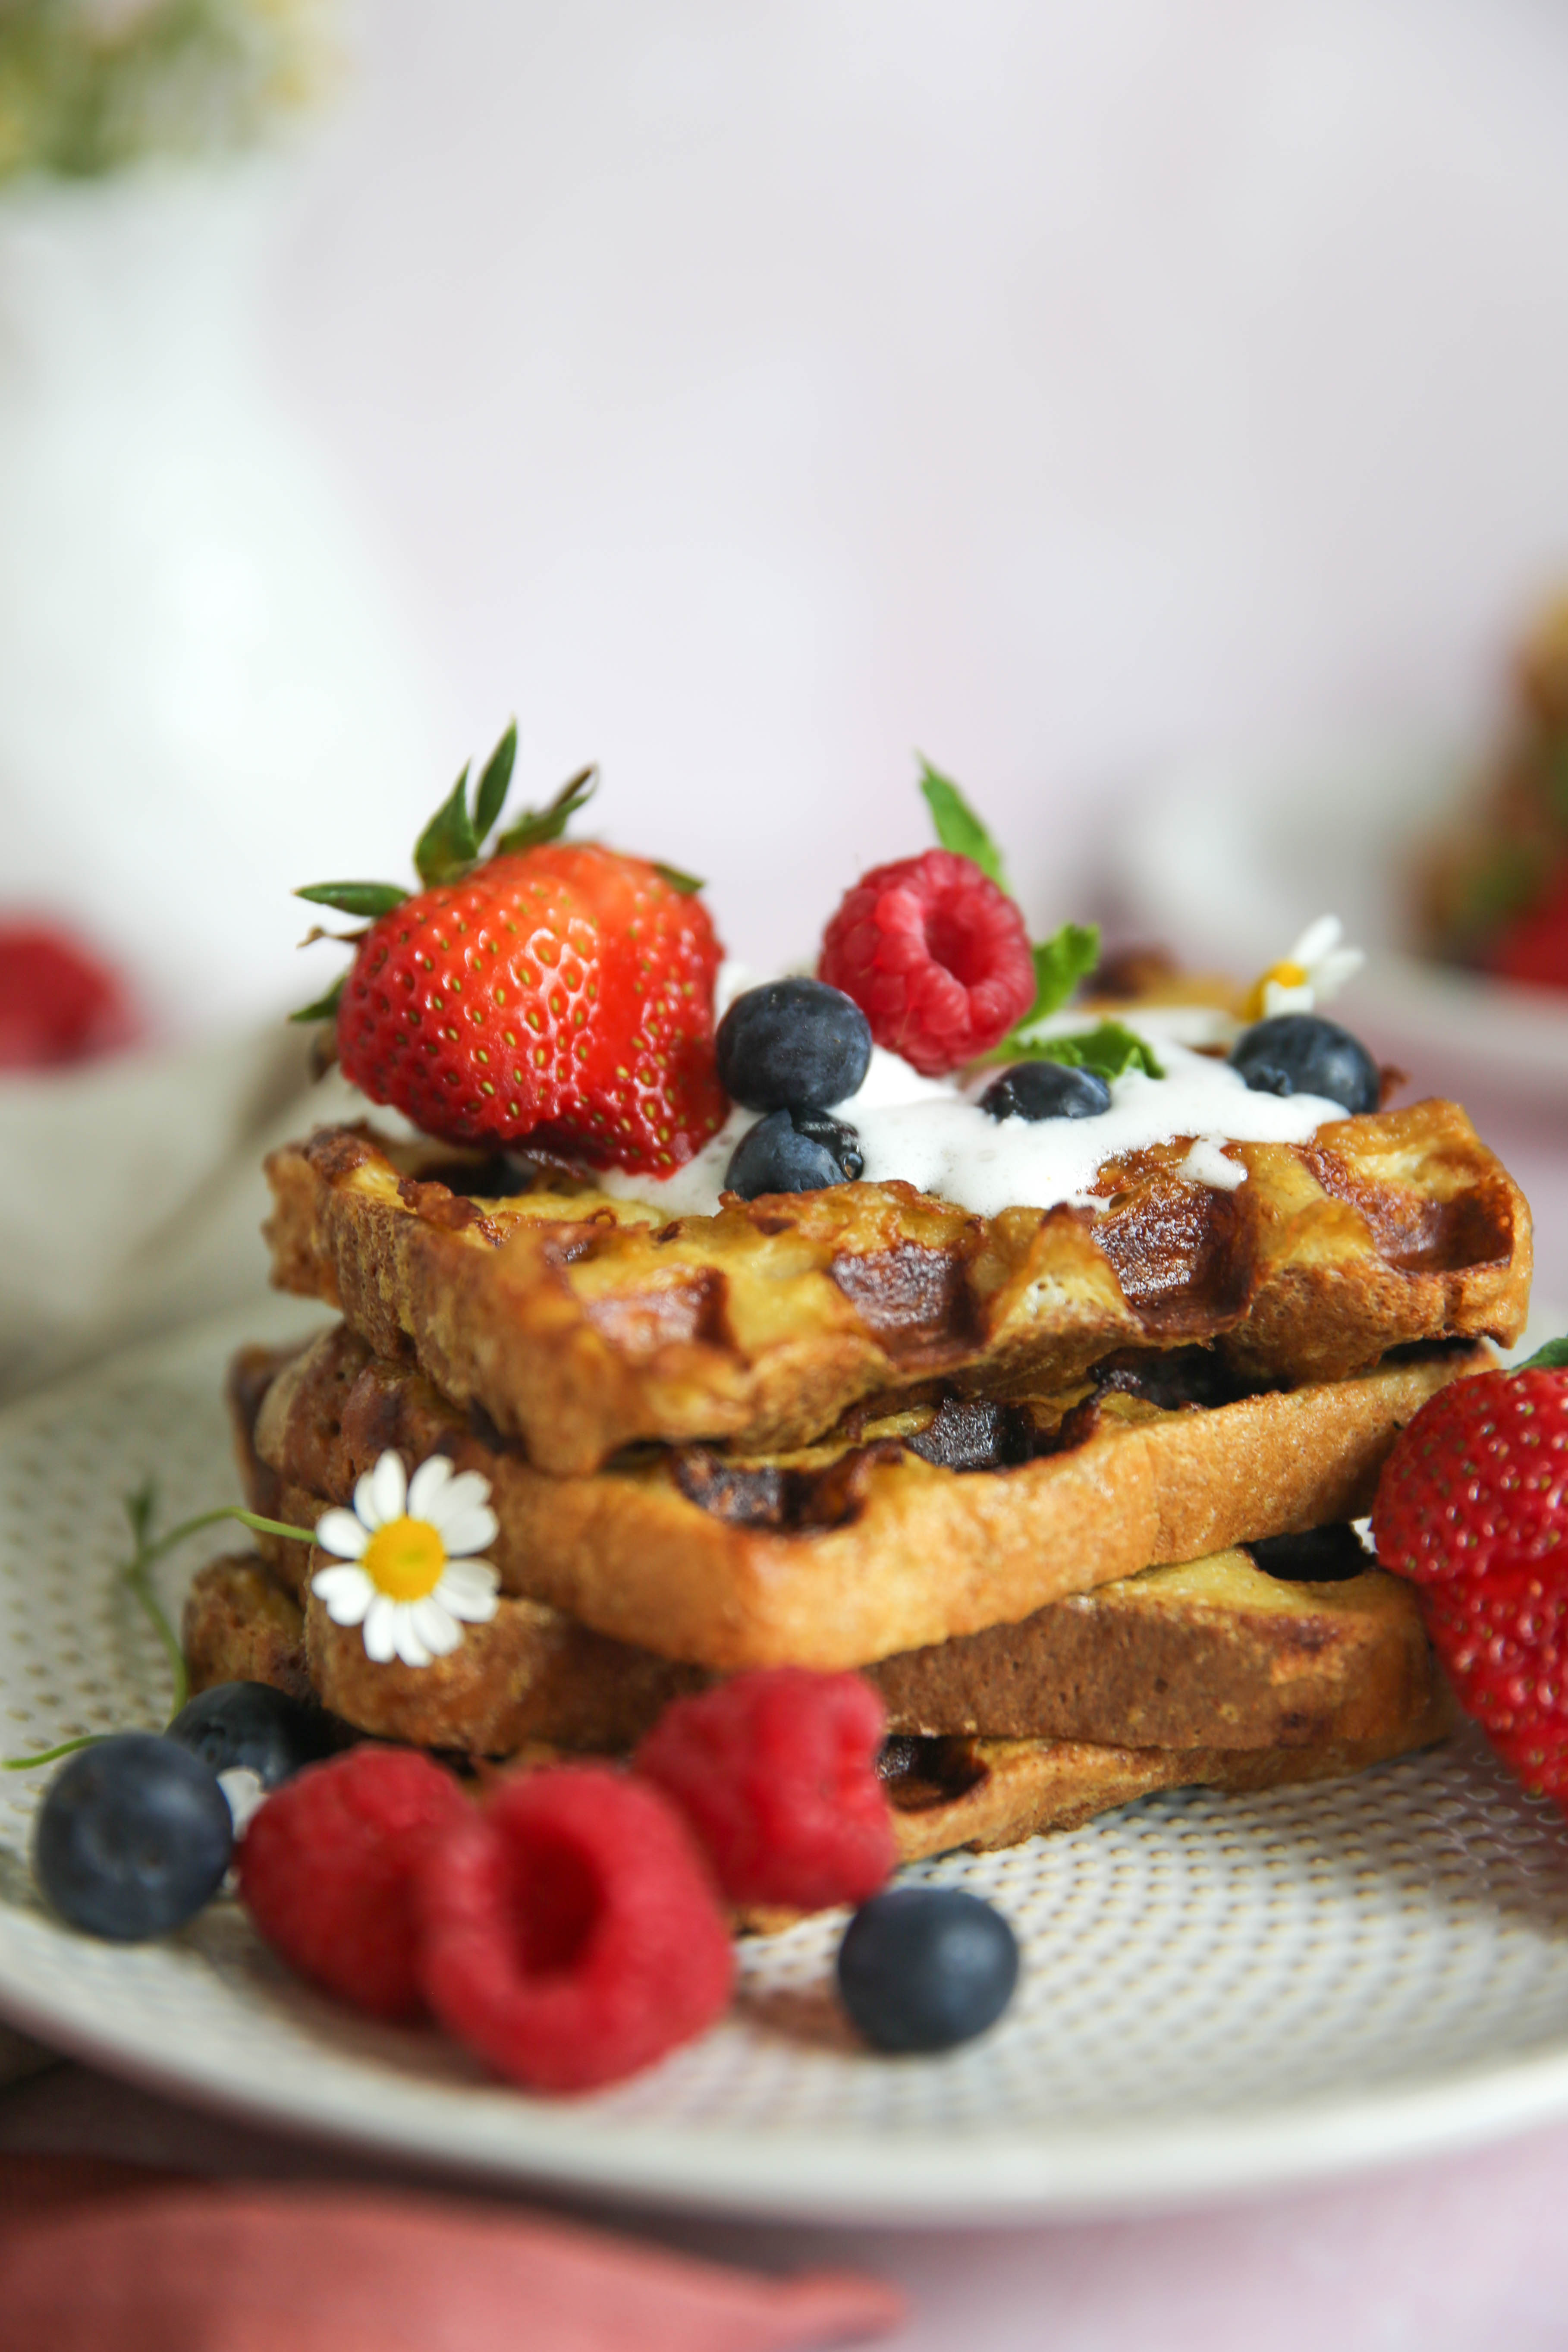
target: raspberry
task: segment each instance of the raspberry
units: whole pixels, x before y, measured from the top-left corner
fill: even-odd
[[[68,933],[42,922],[13,921],[0,924],[0,1069],[68,1065],[115,1050],[134,1042],[138,1024],[121,980]]]
[[[1568,1372],[1533,1368],[1512,1374],[1496,1371],[1458,1381],[1427,1402],[1398,1439],[1383,1471],[1373,1512],[1373,1537],[1382,1565],[1420,1585],[1423,1619],[1461,1703],[1526,1784],[1568,1807],[1568,1551],[1562,1539],[1568,1521]]]
[[[1486,961],[1498,976],[1528,985],[1552,988],[1568,987],[1568,866],[1559,870],[1540,899],[1510,920],[1494,940]]]
[[[624,2077],[705,2030],[726,2007],[733,1976],[733,1949],[705,1868],[684,1822],[657,1792],[606,1767],[570,1766],[515,1775],[500,1783],[480,1814],[424,1859],[419,1877],[420,1979],[430,2007],[447,2029],[508,2077],[530,2088],[556,2092],[584,2090]]]
[[[412,1885],[414,1867],[435,1841],[464,1822],[471,1810],[457,1780],[417,1751],[363,1746],[301,1771],[274,1792],[253,1818],[239,1846],[237,1865],[241,1895],[263,1939],[289,1965],[346,2001],[381,2019],[416,2018],[422,2008],[415,1965],[416,1920]]]
[[[725,1894],[737,1902],[813,1909],[865,1899],[884,1883],[897,1861],[891,1813],[875,1763],[886,1727],[882,1703],[868,1683],[854,1674],[827,1675],[787,1667],[746,1674],[668,1706],[635,1754],[634,1765],[681,1806],[706,1848]]]
[[[847,895],[826,929],[817,976],[849,995],[867,1013],[875,1040],[930,1076],[949,1073],[997,1044],[1035,1003],[1037,980],[1028,937],[1018,907],[967,856],[940,849],[870,870]]]

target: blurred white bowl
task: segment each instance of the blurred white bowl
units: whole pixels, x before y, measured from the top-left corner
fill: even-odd
[[[1539,1102],[1568,1103],[1568,1000],[1442,967],[1411,954],[1406,946],[1409,861],[1420,838],[1463,789],[1475,763],[1473,753],[1407,741],[1324,744],[1219,755],[1186,761],[1153,780],[1116,831],[1109,877],[1128,931],[1169,946],[1195,969],[1226,968],[1248,976],[1280,958],[1308,922],[1325,911],[1341,915],[1351,941],[1366,949],[1369,963],[1332,1009],[1384,1055],[1409,1070],[1416,1087],[1500,1087]]]

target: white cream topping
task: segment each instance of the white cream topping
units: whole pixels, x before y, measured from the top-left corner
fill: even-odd
[[[1246,1169],[1224,1152],[1229,1141],[1305,1143],[1321,1124],[1345,1117],[1342,1105],[1309,1095],[1280,1097],[1251,1091],[1228,1063],[1192,1050],[1171,1034],[1177,1024],[1152,1009],[1118,1016],[1149,1043],[1166,1075],[1156,1081],[1135,1068],[1110,1082],[1111,1108],[1094,1118],[996,1121],[978,1107],[977,1096],[997,1073],[987,1069],[962,1090],[955,1081],[923,1078],[898,1055],[877,1047],[863,1087],[854,1097],[831,1108],[859,1133],[866,1181],[899,1180],[986,1217],[1016,1205],[1047,1209],[1066,1202],[1095,1206],[1089,1191],[1104,1163],[1183,1137],[1194,1139],[1178,1171],[1191,1181],[1231,1191],[1246,1180]],[[720,1132],[687,1165],[662,1181],[610,1170],[598,1178],[605,1191],[618,1197],[647,1202],[670,1217],[716,1211],[731,1154],[759,1114],[736,1107]],[[1040,1024],[1039,1034],[1080,1033],[1094,1023],[1080,1011]]]

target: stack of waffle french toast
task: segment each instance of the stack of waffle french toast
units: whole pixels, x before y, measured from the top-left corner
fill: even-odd
[[[501,1596],[494,1616],[425,1666],[377,1663],[311,1592],[312,1548],[280,1536],[201,1571],[184,1622],[195,1685],[252,1677],[314,1697],[360,1732],[480,1759],[625,1753],[673,1696],[742,1670],[786,1664],[863,1673],[886,1703],[884,1773],[904,1857],[1009,1843],[1166,1788],[1249,1790],[1340,1775],[1432,1743],[1452,1721],[1409,1589],[1379,1570],[1355,1535],[1392,1441],[1426,1399],[1519,1339],[1528,1301],[1531,1222],[1520,1192],[1454,1104],[1432,1100],[1325,1121],[1306,1142],[1232,1142],[1233,1181],[1194,1181],[1188,1137],[1106,1162],[1085,1201],[984,1216],[896,1180],[722,1200],[714,1213],[675,1215],[545,1159],[395,1139],[367,1124],[323,1129],[271,1158],[273,1280],[335,1309],[342,1320],[295,1350],[243,1349],[229,1377],[237,1447],[253,1510],[308,1528],[391,1448],[410,1466],[437,1454],[489,1481]]]

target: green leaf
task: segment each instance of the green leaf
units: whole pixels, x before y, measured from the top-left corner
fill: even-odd
[[[491,754],[479,780],[475,801],[474,827],[478,844],[481,846],[500,817],[512,775],[517,748],[517,725],[514,718]]]
[[[347,975],[342,973],[326,994],[313,1003],[294,1013],[289,1018],[295,1024],[336,1020]]]
[[[1163,1070],[1149,1045],[1119,1021],[1103,1021],[1091,1030],[1051,1038],[1010,1038],[990,1058],[999,1061],[1046,1061],[1089,1068],[1110,1080],[1136,1066],[1152,1078],[1163,1077]]]
[[[1019,1025],[1023,1030],[1051,1014],[1067,1003],[1081,982],[1092,972],[1099,961],[1100,935],[1099,926],[1067,923],[1049,940],[1036,945],[1032,951],[1037,982],[1037,994],[1031,1012]]]
[[[478,859],[479,844],[466,802],[469,768],[467,762],[450,794],[426,825],[416,846],[413,859],[421,880],[427,887],[457,878]]]
[[[1568,1365],[1568,1338],[1559,1338],[1546,1343],[1523,1363],[1512,1368],[1513,1370],[1561,1369]]]
[[[943,848],[969,858],[1002,890],[1008,890],[1002,856],[984,825],[956,784],[939,772],[921,754],[921,789],[930,808],[939,842]]]
[[[596,766],[588,765],[569,780],[542,811],[528,811],[494,842],[494,855],[515,854],[561,836],[573,817],[595,793],[598,778]]]
[[[704,881],[677,867],[659,861],[651,861],[657,873],[673,888],[683,895],[694,895],[707,887]]]
[[[300,887],[292,894],[310,903],[323,905],[353,917],[374,919],[389,912],[406,900],[408,893],[401,887],[388,884],[343,881]]]

